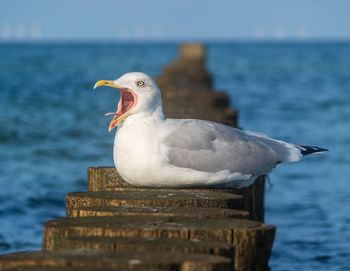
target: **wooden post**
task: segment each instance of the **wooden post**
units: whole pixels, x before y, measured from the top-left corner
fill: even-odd
[[[95,192],[67,193],[66,200],[67,217],[98,216],[118,216],[122,215],[155,216],[178,216],[202,218],[219,218],[223,217],[240,218],[249,218],[249,213],[242,210],[242,196],[229,193],[205,190],[175,189],[159,189],[125,188],[124,190],[115,192]]]
[[[115,167],[90,167],[87,169],[88,181],[88,190],[91,191],[109,191],[109,188],[115,186],[121,187],[130,186],[128,183],[123,180],[116,170]]]
[[[249,219],[249,212],[244,211],[240,210],[219,208],[207,208],[185,207],[152,207],[146,206],[142,207],[134,206],[102,206],[80,207],[75,206],[67,209],[67,217],[83,217],[106,216],[146,216],[151,218],[152,216],[175,217],[187,217],[201,219],[207,219],[211,218],[213,219],[230,218]]]
[[[149,188],[147,189],[127,189],[116,192],[84,192],[68,193],[66,197],[67,207],[69,209],[82,207],[103,206],[125,206],[148,207],[186,207],[219,208],[223,208],[242,209],[242,196],[230,193],[212,191],[195,189],[155,189]]]
[[[43,248],[49,250],[56,246],[59,246],[64,238],[81,237],[99,237],[122,238],[173,238],[187,240],[209,240],[225,242],[235,247],[235,266],[236,270],[244,271],[255,270],[268,270],[268,261],[271,251],[275,230],[273,226],[265,225],[255,221],[232,219],[198,219],[178,217],[179,218],[153,217],[151,220],[146,217],[123,216],[119,217],[92,217],[61,219],[52,220],[44,226],[44,237]]]
[[[88,167],[88,185],[89,191],[120,191],[132,187],[131,185],[124,181],[118,173],[117,169],[113,167]],[[243,206],[241,210],[245,211],[250,212],[249,219],[264,222],[264,187],[265,179],[262,175],[259,179],[254,182],[254,184],[249,187],[241,189],[230,189],[231,193],[239,194],[243,196]],[[228,191],[227,189],[224,191]]]
[[[112,252],[118,253],[121,252],[131,252],[144,253],[150,251],[183,253],[198,254],[206,254],[217,255],[231,258],[234,253],[233,245],[227,244],[229,243],[204,240],[187,240],[164,238],[157,239],[127,238],[94,237],[73,237],[62,239],[60,243],[55,243],[53,247],[49,247],[46,251],[65,250],[73,249],[82,250],[88,250]]]
[[[218,270],[223,271],[232,269],[233,264],[231,259],[224,257],[212,255],[194,254],[187,254],[171,252],[162,252],[162,257],[159,257],[159,252],[154,252],[150,251],[146,253],[125,252],[111,253],[92,251],[81,251],[40,252],[16,253],[0,256],[0,270],[28,270],[44,270],[58,270],[55,268],[63,268],[61,270],[87,270],[87,268],[94,270],[148,270],[152,271],[156,270],[201,271],[214,271]]]

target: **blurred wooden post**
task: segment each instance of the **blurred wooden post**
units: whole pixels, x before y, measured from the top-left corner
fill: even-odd
[[[162,91],[162,96],[165,115],[170,118],[191,118],[204,119],[218,122],[235,127],[237,126],[238,111],[231,107],[229,97],[224,91],[217,91],[212,88],[212,79],[210,74],[206,67],[205,60],[206,55],[204,46],[200,44],[185,44],[180,46],[180,56],[167,66],[163,68],[161,75],[156,79]]]

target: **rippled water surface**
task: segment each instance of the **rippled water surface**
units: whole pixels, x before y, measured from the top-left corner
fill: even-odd
[[[271,261],[272,270],[349,270],[350,252],[350,135],[350,44],[345,43],[297,44],[270,44],[239,43],[235,44],[209,44],[208,49],[208,66],[213,75],[216,88],[226,90],[230,95],[233,106],[240,110],[240,125],[246,129],[260,131],[274,137],[297,143],[317,145],[331,149],[326,155],[310,157],[299,163],[279,166],[270,176],[271,185],[266,188],[266,222],[277,225],[278,230]],[[110,89],[94,93],[91,88],[97,79],[111,79],[129,71],[143,71],[153,76],[158,75],[162,67],[175,57],[177,52],[176,44],[73,44],[11,45],[0,45],[0,253],[18,250],[38,249],[41,241],[42,223],[54,217],[64,216],[64,196],[67,191],[86,190],[86,167],[100,165],[112,165],[112,154],[113,134],[107,132],[108,119],[102,115],[116,108],[118,93]]]

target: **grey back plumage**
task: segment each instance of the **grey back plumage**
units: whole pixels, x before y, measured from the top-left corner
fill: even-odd
[[[216,172],[224,170],[228,170],[233,173],[238,172],[242,174],[247,174],[255,176],[263,175],[269,173],[274,166],[279,162],[290,161],[293,155],[297,155],[299,160],[300,150],[287,143],[269,138],[258,134],[250,133],[214,122],[199,120],[177,120],[177,127],[171,134],[167,136],[163,142],[168,149],[168,159],[170,164],[179,167],[191,168],[199,171],[212,172]],[[174,125],[174,121],[168,118],[166,125]]]

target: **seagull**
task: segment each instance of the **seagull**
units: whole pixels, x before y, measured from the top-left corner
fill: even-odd
[[[266,175],[279,163],[300,161],[305,155],[323,152],[328,150],[318,147],[293,144],[271,138],[264,134],[255,132],[245,131],[207,120],[189,119],[169,119],[164,116],[160,89],[155,81],[149,76],[140,72],[129,72],[115,80],[98,80],[93,88],[104,86],[120,89],[120,96],[116,112],[106,113],[113,116],[109,126],[109,131],[118,126],[114,142],[113,155],[115,165],[121,177],[131,185],[145,187],[203,187],[240,188],[250,186],[260,175]]]

